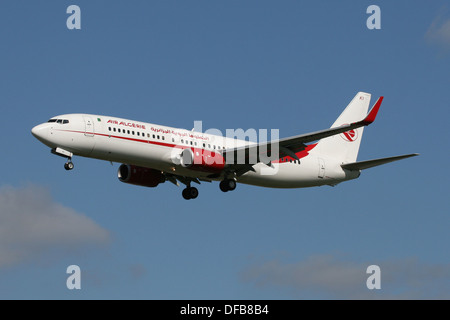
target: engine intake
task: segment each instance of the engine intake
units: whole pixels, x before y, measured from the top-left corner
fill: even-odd
[[[161,183],[165,182],[165,178],[161,171],[153,169],[131,165],[122,164],[118,170],[118,177],[120,181],[129,184],[148,187],[156,187]]]

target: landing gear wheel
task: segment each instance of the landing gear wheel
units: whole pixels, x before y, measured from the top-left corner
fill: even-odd
[[[198,189],[194,187],[192,187],[188,189],[190,191],[188,191],[190,195],[191,200],[192,199],[196,199],[198,197],[199,193]]]
[[[227,179],[222,181],[221,181],[219,186],[221,191],[225,192],[232,191],[236,189],[236,181],[233,179]]]
[[[222,192],[226,192],[229,191],[227,187],[226,181],[224,180],[225,181],[221,181],[219,185],[220,189]]]
[[[74,168],[74,164],[70,161],[68,162],[64,165],[64,168],[68,171],[73,170]]]
[[[187,187],[182,191],[182,195],[184,199],[188,200],[192,199],[196,199],[198,197],[199,193],[198,189],[194,187]]]
[[[188,188],[187,188],[182,191],[182,195],[184,199],[189,200],[191,199],[189,194],[188,192]]]
[[[232,179],[228,179],[230,180],[227,180],[227,186],[229,191],[232,191],[236,189],[236,185],[237,185],[235,180]]]

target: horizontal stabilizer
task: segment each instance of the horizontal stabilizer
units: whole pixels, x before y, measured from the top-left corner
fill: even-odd
[[[411,154],[392,157],[378,159],[363,161],[350,163],[341,165],[342,169],[353,170],[362,170],[381,165],[395,161],[396,161],[419,155],[420,154],[414,153],[416,154]]]

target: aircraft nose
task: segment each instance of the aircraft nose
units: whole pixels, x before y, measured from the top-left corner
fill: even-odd
[[[35,126],[31,131],[33,136],[39,140],[45,140],[47,133],[48,129],[47,126],[40,124],[42,125]]]

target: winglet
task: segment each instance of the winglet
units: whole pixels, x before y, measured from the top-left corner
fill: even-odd
[[[382,95],[377,101],[370,111],[369,113],[363,121],[362,119],[362,124],[366,126],[374,122],[382,102],[384,98]]]

